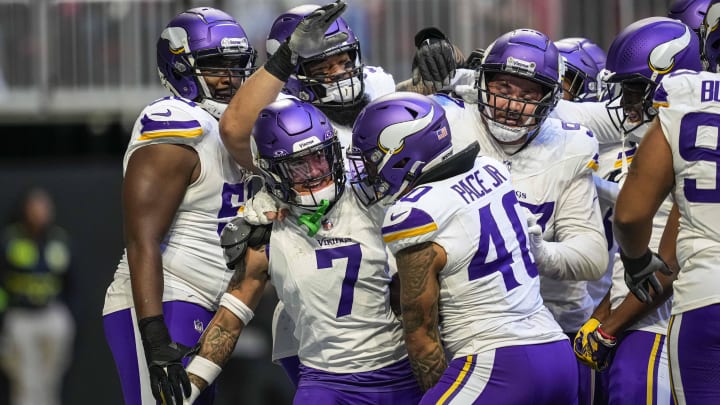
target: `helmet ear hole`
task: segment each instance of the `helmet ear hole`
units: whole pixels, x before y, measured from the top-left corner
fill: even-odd
[[[405,167],[407,164],[409,160],[409,158],[405,158],[401,160],[400,160],[393,165],[393,168],[397,169],[401,169]]]

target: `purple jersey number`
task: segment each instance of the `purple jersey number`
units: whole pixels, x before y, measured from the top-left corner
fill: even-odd
[[[248,183],[248,189],[245,183],[240,183],[232,184],[224,183],[221,195],[222,200],[222,204],[218,214],[219,219],[227,218],[230,219],[237,215],[240,208],[243,205],[246,198],[252,197],[252,192]],[[218,223],[217,230],[218,236],[227,223],[227,221],[222,221]]]
[[[702,161],[711,162],[715,164],[714,188],[705,188],[701,189],[697,187],[697,179],[687,178],[683,179],[684,185],[683,189],[685,197],[689,202],[706,203],[720,203],[720,149],[716,138],[714,148],[697,146],[698,134],[699,127],[704,126],[711,127],[716,129],[720,127],[720,115],[700,112],[686,113],[682,118],[679,133],[679,152],[681,157],[689,162],[695,162]]]
[[[316,250],[316,257],[317,267],[319,270],[326,269],[332,269],[332,261],[338,259],[347,259],[347,265],[342,284],[342,288],[336,316],[337,318],[351,314],[354,296],[354,288],[358,278],[362,254],[361,248],[358,243],[343,246]]]
[[[537,277],[538,271],[530,256],[527,238],[518,213],[519,205],[513,190],[503,195],[502,202],[504,210],[513,227],[513,235],[503,235],[496,221],[496,216],[500,213],[491,211],[491,206],[487,205],[479,209],[480,220],[481,224],[480,239],[477,252],[469,264],[469,280],[473,280],[487,276],[497,271],[501,272],[507,292],[520,285],[515,277],[512,265],[514,261],[512,253],[507,250],[507,243],[514,243],[513,238],[517,241],[525,270],[530,277]],[[490,250],[491,246],[491,240],[495,250],[495,259],[488,262],[488,257],[492,257]]]
[[[540,218],[537,218],[537,223],[541,228],[543,232],[546,230],[546,227],[551,218],[554,211],[555,202],[551,201],[537,205],[524,202],[519,202],[520,205],[528,209],[531,213],[536,215],[540,213]]]

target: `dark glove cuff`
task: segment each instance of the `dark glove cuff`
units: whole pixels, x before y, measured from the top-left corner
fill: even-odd
[[[417,32],[414,38],[414,42],[417,49],[420,46],[425,40],[430,39],[447,40],[447,36],[439,29],[435,27],[428,27],[424,28]]]
[[[652,259],[653,255],[652,251],[648,248],[646,252],[641,257],[637,258],[632,258],[628,257],[620,250],[620,256],[623,263],[626,268],[629,267],[636,269],[641,269],[645,267],[649,264]]]
[[[295,71],[296,65],[292,63],[292,52],[287,43],[285,41],[266,62],[264,65],[264,69],[281,81],[286,82],[292,73]]]
[[[152,316],[138,320],[139,331],[144,345],[149,345],[146,349],[154,348],[171,343],[170,336],[166,324],[165,324],[163,315]]]

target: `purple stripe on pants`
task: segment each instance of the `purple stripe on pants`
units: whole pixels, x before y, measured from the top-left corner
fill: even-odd
[[[668,344],[674,389],[679,401],[683,397],[687,404],[720,404],[720,304],[714,304],[685,312],[672,317],[668,332],[669,336]]]
[[[663,359],[663,350],[665,346],[665,336],[647,331],[633,330],[621,336],[610,366],[603,374],[607,385],[606,394],[609,404],[656,404],[667,405],[672,404],[670,392],[667,364]],[[664,402],[658,402],[658,398],[662,398]],[[648,399],[648,390],[651,394]]]
[[[578,379],[578,370],[574,354],[567,340],[542,344],[503,347],[490,351],[473,355],[474,361],[469,367],[466,357],[457,358],[451,361],[445,373],[434,387],[426,392],[421,404],[481,404],[504,405],[526,404],[543,405],[577,405]]]

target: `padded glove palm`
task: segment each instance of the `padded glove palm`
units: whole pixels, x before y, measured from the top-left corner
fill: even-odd
[[[345,10],[347,6],[345,0],[338,0],[333,3],[328,4],[319,8],[303,18],[291,35],[288,41],[288,45],[293,54],[295,60],[297,55],[304,58],[315,56],[330,48],[347,40],[347,33],[342,32],[326,37],[325,34],[328,29]]]
[[[433,26],[420,30],[415,36],[416,53],[412,62],[412,85],[418,85],[421,81],[434,92],[438,92],[444,87],[450,84],[450,80],[454,77],[457,66],[455,51],[453,46],[443,32]]]

